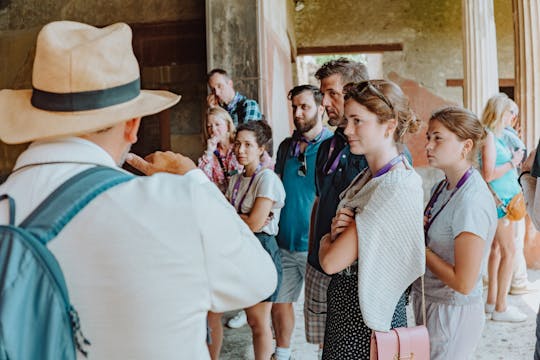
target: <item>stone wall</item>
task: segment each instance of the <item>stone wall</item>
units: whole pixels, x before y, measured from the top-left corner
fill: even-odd
[[[383,70],[385,75],[393,71],[405,78],[413,79],[437,95],[456,103],[462,104],[462,90],[458,87],[446,87],[446,79],[461,79],[463,75],[461,17],[461,0],[409,0],[405,1],[385,0],[374,1],[364,0],[344,0],[336,2],[330,2],[323,0],[309,0],[302,11],[296,12],[295,21],[297,47],[363,44],[403,43],[403,51],[385,53],[383,57]],[[494,0],[498,48],[499,78],[514,78],[512,13],[511,0]]]
[[[205,16],[205,3],[200,0],[95,0],[91,1],[77,0],[66,1],[62,0],[1,0],[0,5],[0,77],[0,88],[9,88],[18,89],[31,87],[31,71],[35,49],[35,39],[40,28],[48,22],[58,20],[71,20],[83,22],[98,26],[102,26],[117,22],[133,24],[183,23],[198,22],[204,24]],[[171,149],[183,152],[193,157],[198,157],[202,148],[202,141],[200,131],[206,87],[204,80],[206,69],[205,57],[197,64],[174,64],[166,64],[143,69],[146,73],[165,72],[169,70],[173,74],[181,74],[172,80],[171,90],[178,89],[184,96],[178,107],[183,106],[190,110],[175,112],[171,111]],[[12,168],[14,160],[26,145],[13,146],[0,143],[0,177]],[[155,78],[145,80],[143,75],[143,84],[153,83]],[[205,49],[203,33],[201,47]],[[190,52],[184,49],[180,56]],[[141,133],[138,138],[145,137]]]

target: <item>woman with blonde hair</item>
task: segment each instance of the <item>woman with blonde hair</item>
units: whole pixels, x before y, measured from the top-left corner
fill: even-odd
[[[207,109],[204,125],[204,133],[206,136],[207,145],[206,150],[198,162],[198,166],[209,178],[213,182],[217,185],[220,190],[224,193],[227,189],[229,177],[238,172],[241,167],[234,154],[233,147],[235,132],[235,127],[231,117],[227,111],[219,107],[212,107]]]
[[[424,225],[426,240],[426,267],[425,282],[426,324],[430,337],[430,360],[461,359],[470,359],[480,339],[485,320],[483,308],[481,269],[486,260],[497,224],[497,216],[493,197],[481,175],[473,166],[477,158],[479,150],[486,136],[486,132],[475,114],[463,108],[457,107],[449,107],[436,111],[430,118],[427,133],[426,153],[430,165],[444,172],[445,178],[434,187],[429,201],[424,213]],[[422,298],[421,282],[417,280],[413,286],[414,311],[417,324],[423,323],[421,306]]]
[[[498,223],[489,258],[488,267],[488,292],[485,311],[492,320],[507,322],[520,322],[526,320],[527,316],[515,307],[507,305],[507,295],[512,277],[513,263],[515,252],[513,222],[506,218],[506,207],[512,198],[521,192],[518,180],[516,169],[521,162],[524,153],[520,150],[516,151],[509,149],[502,137],[504,128],[512,114],[511,112],[512,106],[511,100],[504,94],[500,93],[490,98],[487,103],[482,116],[482,123],[488,132],[486,140],[481,153],[481,173],[493,193],[497,203]]]
[[[352,154],[364,154],[369,167],[357,176],[343,194],[329,234],[322,237],[319,254],[320,262],[324,271],[332,276],[327,293],[328,306],[322,359],[370,359],[370,339],[372,330],[387,331],[391,328],[407,326],[406,314],[407,290],[411,283],[425,272],[425,249],[423,231],[423,193],[421,179],[397,148],[407,133],[413,133],[418,129],[419,123],[409,106],[407,98],[396,84],[383,80],[375,80],[346,85],[344,89],[346,127],[344,131]]]

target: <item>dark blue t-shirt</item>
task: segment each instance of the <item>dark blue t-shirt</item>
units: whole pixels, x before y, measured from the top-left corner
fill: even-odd
[[[325,234],[330,232],[331,220],[335,216],[336,210],[340,200],[339,196],[348,186],[352,181],[367,165],[364,155],[355,155],[350,153],[348,143],[341,129],[339,127],[333,136],[322,143],[317,154],[315,182],[316,188],[316,193],[319,199],[319,204],[316,210],[315,217],[313,240],[312,248],[309,249],[308,258],[308,263],[319,271],[323,272],[319,262],[319,256],[320,240]],[[340,156],[336,169],[329,174],[328,173],[337,156]],[[333,141],[334,143],[334,148],[331,155],[329,153]]]

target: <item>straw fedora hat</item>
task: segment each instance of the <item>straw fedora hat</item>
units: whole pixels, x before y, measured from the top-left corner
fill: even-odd
[[[70,21],[49,22],[38,34],[32,80],[33,90],[0,90],[0,140],[12,144],[62,136],[83,134],[102,129],[130,119],[157,113],[176,104],[180,100],[180,96],[167,91],[140,90],[140,76],[138,64],[132,49],[132,35],[130,27],[122,22],[101,28]]]

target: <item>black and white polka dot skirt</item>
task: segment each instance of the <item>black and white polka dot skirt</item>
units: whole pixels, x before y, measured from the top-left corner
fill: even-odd
[[[328,308],[324,339],[323,360],[369,360],[370,356],[370,339],[372,331],[364,323],[360,310],[358,292],[358,278],[356,274],[347,276],[338,274],[333,276],[327,291],[327,300]],[[400,299],[396,307],[391,324],[392,328],[407,326],[406,308],[408,295],[405,292]]]

